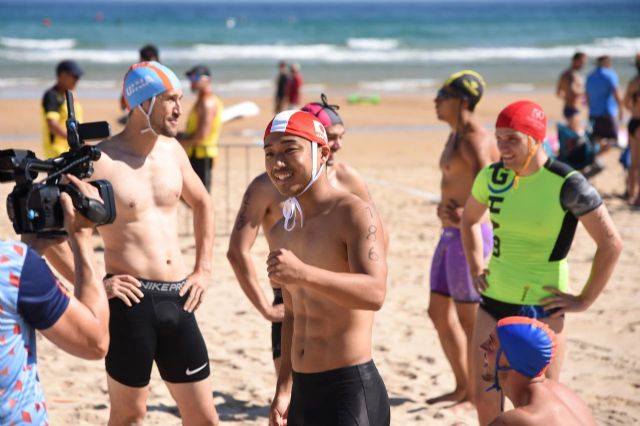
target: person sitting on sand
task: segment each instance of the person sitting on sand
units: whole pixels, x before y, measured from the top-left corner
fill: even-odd
[[[514,316],[501,319],[488,338],[480,347],[484,355],[484,365],[482,373],[482,379],[493,384],[487,391],[495,390],[504,394],[514,404],[514,409],[502,413],[490,422],[490,426],[536,426],[540,425],[551,426],[595,426],[596,424],[587,405],[573,392],[567,387],[555,381],[545,378],[544,374],[556,354],[556,335],[546,324],[534,319],[518,316]]]

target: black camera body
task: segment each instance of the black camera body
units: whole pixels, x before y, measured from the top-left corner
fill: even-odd
[[[61,193],[65,192],[69,194],[76,209],[82,214],[97,225],[112,223],[116,216],[115,201],[111,184],[105,180],[89,182],[98,189],[102,202],[85,196],[73,185],[59,182],[64,174],[71,174],[81,179],[89,178],[93,173],[92,162],[100,158],[101,153],[98,148],[84,144],[84,140],[105,138],[110,135],[110,125],[106,122],[94,122],[79,125],[75,118],[71,92],[67,90],[66,97],[69,116],[66,122],[69,151],[56,158],[45,160],[38,159],[32,151],[8,149],[0,151],[0,182],[16,181],[16,185],[8,197],[6,204],[8,215],[17,234],[31,233],[46,234],[64,234],[64,216],[60,198]],[[48,176],[39,182],[33,182],[42,171]]]

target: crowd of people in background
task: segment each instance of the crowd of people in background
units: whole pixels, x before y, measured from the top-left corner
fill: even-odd
[[[302,94],[302,88],[304,81],[301,73],[301,69],[299,63],[293,63],[288,65],[286,61],[280,61],[278,67],[279,71],[277,76],[275,85],[276,89],[275,96],[274,112],[279,113],[286,109],[297,109],[300,105]]]
[[[627,178],[623,192],[628,204],[633,207],[640,207],[640,136],[638,132],[640,111],[640,87],[640,54],[636,55],[634,63],[639,73],[630,80],[625,91],[621,88],[618,75],[614,69],[612,57],[605,55],[595,58],[595,66],[584,79],[580,72],[588,62],[588,56],[583,52],[576,52],[572,58],[570,66],[560,76],[557,83],[556,94],[564,101],[563,114],[567,123],[566,127],[558,126],[558,136],[560,144],[560,159],[583,172],[588,178],[601,171],[604,167],[597,157],[613,147],[623,148],[619,159],[626,172]],[[625,110],[630,114],[626,131],[625,141],[620,140],[621,133],[620,128],[624,126]],[[583,106],[587,107],[587,120],[583,122],[580,112]]]

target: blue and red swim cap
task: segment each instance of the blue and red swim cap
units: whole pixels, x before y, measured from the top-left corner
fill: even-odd
[[[519,316],[505,317],[498,322],[496,329],[500,343],[500,348],[507,358],[510,368],[530,378],[538,377],[545,373],[556,352],[556,335],[547,325],[535,319]]]
[[[180,81],[173,71],[167,67],[157,62],[152,61],[150,62],[142,62],[132,65],[124,77],[123,92],[125,101],[129,110],[132,110],[145,101],[166,91],[182,88]]]

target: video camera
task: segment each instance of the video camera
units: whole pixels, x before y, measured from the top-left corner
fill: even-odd
[[[112,223],[116,215],[115,203],[111,184],[106,179],[89,182],[98,189],[103,202],[85,196],[75,186],[59,182],[64,174],[71,174],[81,179],[89,178],[93,173],[92,162],[100,158],[101,153],[98,148],[84,144],[84,140],[101,139],[110,136],[110,125],[105,121],[79,124],[75,117],[72,91],[66,91],[68,115],[66,122],[67,138],[70,150],[58,157],[47,160],[39,160],[32,151],[9,149],[0,151],[0,182],[16,181],[16,185],[6,201],[8,215],[17,234],[34,233],[49,235],[64,234],[64,216],[60,200],[61,192],[70,194],[74,206],[79,212],[97,225]],[[40,172],[46,172],[48,176],[39,182],[34,182]]]

